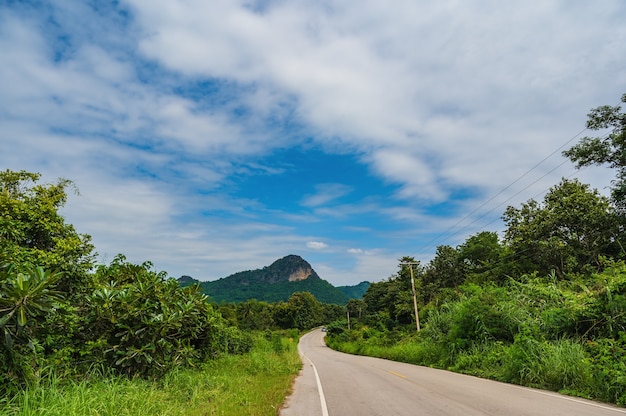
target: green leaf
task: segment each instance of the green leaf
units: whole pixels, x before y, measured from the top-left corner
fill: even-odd
[[[14,310],[11,310],[10,312],[0,318],[0,328],[5,326],[9,320],[10,320],[14,313]]]
[[[27,319],[26,308],[24,307],[20,307],[18,310],[17,321],[19,326],[22,327],[26,325]]]
[[[13,342],[11,334],[6,328],[4,331],[5,344],[9,350],[11,350],[13,345]]]

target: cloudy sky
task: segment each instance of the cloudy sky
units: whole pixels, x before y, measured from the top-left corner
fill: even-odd
[[[101,261],[108,262],[119,252],[137,264],[148,259],[171,276],[190,275],[201,280],[211,280],[243,270],[260,268],[287,254],[298,254],[310,262],[321,277],[336,285],[382,280],[396,272],[399,258],[408,254],[427,262],[440,244],[457,245],[479,230],[502,231],[501,215],[505,208],[540,196],[563,177],[577,177],[604,192],[612,173],[600,168],[577,171],[559,153],[590,131],[583,131],[589,109],[603,104],[617,105],[626,85],[626,1],[536,0],[509,2],[490,0],[303,1],[299,0],[78,0],[30,1],[0,0],[0,168],[42,173],[44,183],[62,177],[75,181],[81,195],[72,195],[62,213],[78,232],[91,235]]]

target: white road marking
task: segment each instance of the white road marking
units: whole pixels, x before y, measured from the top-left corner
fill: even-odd
[[[511,384],[511,386],[518,389],[534,392],[538,394],[549,396],[586,405],[588,406],[595,407],[607,410],[610,410],[621,413],[626,413],[626,409],[621,409],[599,403],[594,402],[590,400],[585,400],[556,393],[556,392],[533,389],[524,386],[516,385]]]
[[[328,416],[328,411],[320,379],[316,367],[313,362],[309,359],[309,357],[303,354],[305,358],[306,358],[313,368],[317,384],[320,400],[322,411],[322,416]]]

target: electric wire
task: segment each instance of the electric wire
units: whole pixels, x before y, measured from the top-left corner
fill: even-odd
[[[535,170],[546,161],[589,129],[584,128],[533,166],[512,182],[503,188],[487,200],[470,212],[464,216],[451,226],[428,242],[420,246],[417,250],[414,255],[422,254],[425,249],[433,247],[435,243],[452,235],[457,234],[484,217],[503,204],[521,193],[555,170],[564,165],[568,161],[565,161],[553,169],[531,184],[527,186],[517,193],[503,202],[497,205],[458,231],[452,232],[464,221],[480,210],[521,180]]]
[[[466,231],[469,227],[482,219],[507,202],[513,199],[570,161],[568,160],[564,161],[508,198],[479,216],[469,223],[460,228],[458,226],[489,203],[528,175],[566,146],[589,129],[585,128],[579,132],[540,161],[520,176],[469,213],[464,216],[454,224],[425,244],[421,245],[413,255],[427,254],[425,250],[430,249],[438,242],[442,242],[455,235],[459,235]],[[568,179],[585,168],[576,168],[567,178]],[[497,221],[502,218],[496,218],[483,225],[483,228]],[[544,194],[551,188],[547,188],[538,193],[533,199],[540,195]],[[599,138],[603,139],[607,138],[612,133],[609,132]]]

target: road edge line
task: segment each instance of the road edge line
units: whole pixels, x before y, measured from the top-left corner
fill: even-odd
[[[303,354],[304,356],[308,361],[311,365],[314,371],[315,376],[319,394],[321,407],[322,409],[322,416],[328,416],[328,411],[324,394],[318,372],[315,365],[309,357]]]

